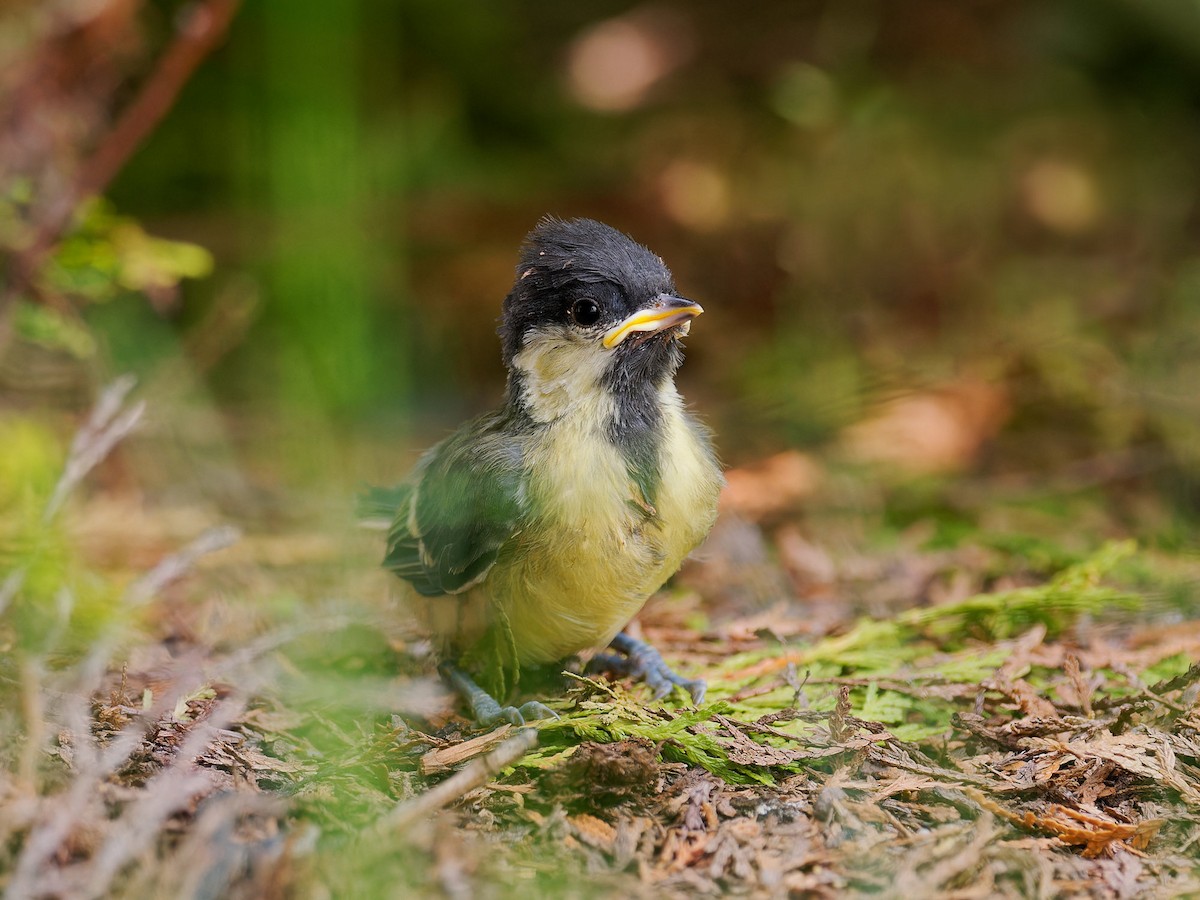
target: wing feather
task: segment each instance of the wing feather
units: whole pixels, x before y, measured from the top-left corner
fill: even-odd
[[[495,562],[502,548],[519,532],[526,510],[525,476],[519,443],[501,429],[499,419],[485,419],[472,423],[429,451],[419,462],[409,489],[397,510],[388,537],[384,566],[411,583],[418,592],[427,596],[459,593],[482,581]]]

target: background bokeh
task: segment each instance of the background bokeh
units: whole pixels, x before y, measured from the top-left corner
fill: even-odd
[[[991,883],[996,891],[1195,895],[1200,598],[1200,5],[1192,0],[807,0],[534,3],[514,0],[7,0],[0,2],[0,886],[15,896],[634,896],[669,884],[640,882],[656,866],[682,893],[749,890],[772,892],[941,895]],[[654,249],[707,312],[693,327],[680,387],[713,430],[730,482],[711,538],[634,625],[682,672],[709,678],[711,704],[694,713],[618,684],[537,694],[563,712],[528,767],[421,827],[376,841],[367,833],[441,779],[423,763],[430,748],[457,751],[472,728],[436,678],[433,648],[395,602],[398,582],[379,567],[381,535],[355,527],[354,497],[361,484],[399,481],[424,447],[500,399],[504,374],[494,328],[523,237],[543,215],[599,217]],[[603,815],[639,823],[611,843],[640,849],[601,860],[591,813],[568,828],[563,811],[604,779],[558,765],[583,742],[625,737],[611,758],[648,757],[631,778],[659,795],[652,809],[638,793]],[[731,806],[700,767],[721,773],[764,724],[826,731],[774,787],[770,755],[737,770],[763,790]],[[768,853],[732,856],[734,830],[763,836],[803,870],[788,883]],[[908,769],[867,749],[885,726],[926,762]],[[722,829],[708,857],[692,818]],[[977,810],[961,788],[982,782],[996,789]],[[708,715],[743,718],[718,743]],[[1136,825],[1138,852],[1116,849]]]
[[[1045,494],[1098,493],[1121,527],[1184,543],[1200,494],[1200,215],[1200,11],[1192,4],[1152,1],[764,3],[746,9],[722,3],[459,3],[294,0],[244,4],[223,43],[197,70],[174,107],[56,256],[56,268],[17,304],[17,335],[75,363],[74,376],[31,363],[29,348],[7,347],[3,372],[10,393],[78,404],[105,372],[134,371],[163,398],[157,422],[175,457],[158,448],[142,477],[163,489],[197,490],[227,507],[260,513],[243,478],[274,491],[400,476],[417,448],[497,400],[503,376],[493,329],[522,235],[544,214],[595,216],[629,232],[668,260],[684,292],[705,304],[681,382],[733,464],[796,448],[838,466],[872,465],[870,477],[899,491],[880,501],[902,519],[953,506],[944,487],[980,475]],[[10,115],[9,149],[17,126],[66,119],[32,162],[7,154],[5,246],[19,249],[38,206],[143,80],[186,6],[161,3],[112,3],[100,28],[84,3],[15,5],[3,45],[10,71],[57,52],[83,70],[43,62],[36,113]],[[14,111],[29,101],[29,80],[8,79]],[[90,85],[93,105],[80,112],[80,85]]]

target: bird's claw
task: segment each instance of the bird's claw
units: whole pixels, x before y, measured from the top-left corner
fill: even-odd
[[[481,726],[489,726],[505,722],[518,727],[523,726],[529,722],[542,719],[559,718],[558,714],[541,702],[529,701],[518,707],[510,705],[501,706],[489,696],[485,702],[482,697],[473,707],[472,711],[475,721]]]
[[[644,642],[626,638],[628,645],[626,649],[627,656],[623,657],[612,654],[600,654],[594,657],[587,667],[589,671],[608,670],[645,682],[652,690],[654,699],[660,700],[666,697],[675,686],[684,688],[697,706],[703,702],[707,686],[703,679],[688,679],[676,673],[666,664],[658,650]]]
[[[557,714],[544,704],[536,701],[529,701],[518,707],[507,705],[502,706],[494,697],[481,687],[464,671],[452,662],[443,662],[439,667],[439,671],[445,681],[465,699],[471,710],[473,720],[480,726],[489,726],[504,722],[520,727],[533,720],[553,718],[559,718]]]
[[[670,694],[674,686],[682,687],[691,697],[694,703],[698,705],[703,702],[707,686],[705,681],[700,679],[688,679],[674,672],[665,662],[654,648],[648,646],[644,657],[639,653],[634,659],[633,676],[642,680],[652,689],[654,699],[661,700]]]

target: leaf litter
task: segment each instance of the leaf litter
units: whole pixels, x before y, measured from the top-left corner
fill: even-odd
[[[452,698],[429,689],[427,645],[351,606],[235,641],[195,632],[111,647],[113,664],[86,672],[30,656],[17,675],[27,712],[40,706],[51,723],[34,776],[19,765],[0,769],[0,883],[10,896],[306,896],[350,890],[362,896],[416,893],[504,897],[529,889],[560,896],[862,896],[1174,896],[1200,891],[1200,626],[1141,622],[1143,595],[1122,586],[1121,566],[1143,557],[1129,543],[1111,543],[1046,577],[1006,576],[986,586],[980,555],[915,554],[908,573],[883,565],[833,566],[824,551],[783,530],[796,563],[817,574],[797,580],[827,599],[874,578],[927,586],[926,605],[856,620],[814,619],[810,602],[782,602],[709,621],[690,591],[648,607],[641,628],[681,670],[708,678],[708,702],[692,709],[683,694],[655,704],[644,687],[569,673],[550,691],[559,717],[532,726],[478,731],[456,714]],[[190,572],[203,545],[166,566],[171,579],[142,579],[131,603],[203,603],[218,618],[228,611],[209,584],[229,576],[217,565]],[[306,681],[305,634],[325,665]],[[373,654],[386,660],[378,681],[355,666]],[[188,590],[161,600],[165,582],[181,578]],[[949,572],[955,588],[935,591],[936,572]],[[352,636],[353,651],[330,652]]]

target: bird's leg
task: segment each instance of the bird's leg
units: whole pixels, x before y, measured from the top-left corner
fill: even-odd
[[[470,708],[473,720],[482,727],[502,722],[507,722],[520,727],[533,719],[558,718],[556,713],[540,702],[530,701],[516,707],[510,705],[501,706],[497,700],[481,687],[464,671],[452,663],[444,662],[439,667],[439,672],[444,681],[464,699]]]
[[[622,631],[610,643],[611,648],[624,655],[602,654],[593,657],[588,666],[588,671],[608,670],[644,681],[654,692],[655,699],[663,699],[675,685],[684,688],[696,704],[703,702],[707,683],[701,679],[691,680],[677,674],[666,664],[657,650],[646,642],[634,638]]]

